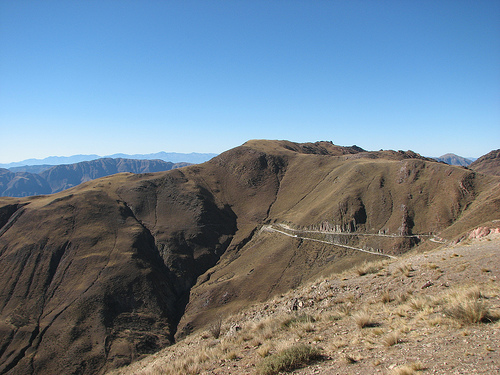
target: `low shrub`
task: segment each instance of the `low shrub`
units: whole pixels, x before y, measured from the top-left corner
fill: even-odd
[[[220,337],[222,329],[222,318],[217,318],[209,327],[209,329],[208,329],[211,335],[216,339],[217,339]]]

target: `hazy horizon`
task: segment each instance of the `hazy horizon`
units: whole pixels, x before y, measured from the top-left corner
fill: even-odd
[[[62,164],[71,164],[83,161],[89,161],[102,158],[121,158],[126,157],[132,159],[146,159],[153,160],[150,158],[143,158],[143,156],[147,156],[164,154],[176,156],[175,160],[166,160],[164,161],[179,162],[185,161],[190,162],[189,160],[182,160],[178,159],[181,155],[186,157],[193,156],[199,156],[210,155],[214,156],[218,154],[214,153],[198,153],[194,152],[190,153],[180,153],[160,151],[144,154],[131,154],[119,153],[103,155],[91,154],[60,155],[53,155],[43,158],[32,158],[8,162],[4,163],[0,163],[0,167],[8,165],[21,166],[21,163],[34,161],[38,162],[49,161],[53,159],[82,159],[78,161],[63,162]],[[31,164],[34,165],[42,165],[41,163]]]
[[[3,142],[0,154],[0,163],[81,154],[111,155],[116,153],[145,154],[159,151],[184,153],[220,153],[252,139],[285,139],[296,142],[327,140],[342,146],[357,145],[368,150],[390,149],[412,150],[423,155],[436,157],[449,153],[467,157],[478,157],[500,147],[500,2],[488,1],[338,1],[320,2],[294,1],[240,1],[236,2],[189,0],[178,2],[89,1],[81,2],[50,1],[36,2],[21,0],[0,3],[0,126]]]
[[[191,152],[179,153],[175,152],[163,151],[157,151],[155,152],[146,153],[138,154],[130,154],[118,152],[119,153],[101,155],[93,154],[84,154],[62,155],[50,155],[46,157],[40,158],[31,158],[20,160],[16,160],[5,162],[0,162],[0,165],[16,164],[19,163],[33,160],[42,161],[53,158],[69,158],[81,156],[86,156],[100,158],[115,157],[119,157],[116,155],[124,155],[133,158],[134,156],[145,155],[150,155],[166,153],[167,154],[176,154],[180,155],[187,154],[185,155],[194,154],[212,154],[215,156],[221,153],[213,153],[209,152],[199,153],[195,151]],[[426,155],[420,154],[423,156],[436,158],[444,156],[450,154],[452,154],[469,159],[474,160],[484,155],[475,156],[465,155],[459,155],[452,152],[448,152],[443,154],[437,155]],[[340,145],[343,146],[354,146],[352,145]],[[356,146],[363,148],[362,146],[358,145]],[[375,150],[366,150],[369,151],[377,151]]]

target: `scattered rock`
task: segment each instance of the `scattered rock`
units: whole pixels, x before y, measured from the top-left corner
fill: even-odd
[[[422,285],[421,289],[424,289],[429,287],[433,285],[434,285],[431,281],[427,281],[426,283]]]

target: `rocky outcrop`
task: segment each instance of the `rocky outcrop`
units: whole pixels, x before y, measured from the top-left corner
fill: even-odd
[[[478,227],[470,232],[468,235],[468,239],[476,239],[485,237],[491,234],[500,234],[500,228],[480,227]]]

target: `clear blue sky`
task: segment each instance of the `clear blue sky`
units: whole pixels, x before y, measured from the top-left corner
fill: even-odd
[[[45,1],[0,1],[0,163],[58,155],[169,152],[222,152],[252,139],[286,139],[299,142],[330,140],[339,145],[358,145],[366,149],[410,149],[427,156],[437,156],[449,152],[476,157],[500,147],[500,0],[379,1],[271,0],[129,1],[125,0]]]

